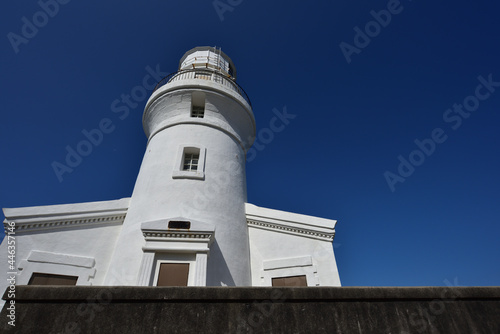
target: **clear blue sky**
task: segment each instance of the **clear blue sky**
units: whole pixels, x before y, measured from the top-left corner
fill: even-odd
[[[111,103],[141,85],[148,66],[168,73],[176,71],[180,57],[190,48],[203,45],[218,46],[234,60],[238,73],[238,80],[252,100],[259,131],[269,126],[275,108],[296,115],[247,165],[248,200],[256,205],[338,220],[334,247],[343,286],[440,286],[452,281],[462,285],[500,285],[500,113],[500,43],[499,1],[404,1],[400,3],[384,1],[233,1],[218,14],[211,1],[73,1],[48,8],[53,17],[39,13],[43,8],[34,0],[4,3],[0,16],[1,84],[2,120],[0,124],[1,153],[0,207],[19,207],[117,199],[130,196],[146,145],[141,119],[146,99],[141,99],[124,119],[112,112]],[[54,160],[64,164],[67,146],[74,148],[85,138],[81,131],[95,129],[103,118],[110,118],[115,129],[59,183],[52,167]],[[398,173],[399,157],[419,165],[412,170],[406,166]],[[429,154],[419,153],[415,139],[423,142]],[[368,24],[370,43],[353,29],[364,31]],[[373,10],[386,27],[373,23]],[[469,110],[457,111],[452,106],[465,103]],[[340,46],[343,41],[350,59],[349,64]],[[392,192],[384,174],[391,171]],[[35,21],[39,26],[36,32],[28,26]],[[384,14],[388,7],[392,12],[390,20]],[[428,142],[434,135],[434,147]]]

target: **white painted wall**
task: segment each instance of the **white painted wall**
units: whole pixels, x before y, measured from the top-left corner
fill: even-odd
[[[237,92],[215,82],[202,79],[186,79],[169,83],[153,93],[146,106],[143,118],[144,129],[149,140],[132,196],[128,213],[123,226],[111,264],[111,271],[121,267],[126,271],[127,285],[135,285],[140,274],[144,242],[140,227],[142,222],[179,217],[196,220],[215,226],[215,240],[211,247],[207,265],[207,286],[251,286],[248,232],[245,214],[246,190],[245,154],[252,144],[255,136],[255,122],[250,106]],[[197,147],[205,152],[203,178],[179,178],[179,151],[184,147]],[[191,101],[193,92],[204,92],[206,101],[204,118],[191,118]],[[114,284],[111,280],[106,279],[106,284]]]
[[[16,284],[21,285],[27,284],[33,272],[75,276],[79,276],[78,285],[102,285],[107,272],[112,253],[121,228],[122,219],[111,219],[110,217],[122,217],[126,214],[129,198],[120,200],[96,202],[9,209],[4,209],[7,222],[15,222],[17,228],[14,235],[15,244],[16,266],[15,270],[11,270],[7,261],[8,240],[6,236],[0,246],[0,257],[5,260],[0,263],[0,272],[5,276],[7,272],[17,271]],[[2,293],[7,287],[7,280],[3,278],[0,282],[0,289]]]
[[[271,286],[272,277],[282,277],[306,275],[308,286],[341,286],[332,244],[336,221],[265,208],[261,208],[251,204],[246,204],[247,218],[249,222],[249,231],[251,259],[252,281],[252,286]]]

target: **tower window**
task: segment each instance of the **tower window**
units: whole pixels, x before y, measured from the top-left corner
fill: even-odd
[[[206,148],[193,146],[183,146],[182,144],[179,148],[175,165],[172,175],[173,179],[179,179],[183,178],[204,180],[205,174],[205,166]]]
[[[204,116],[204,107],[196,106],[192,105],[191,117],[203,118]]]
[[[204,73],[199,73],[195,72],[194,78],[197,79],[211,80],[211,75],[208,75]]]
[[[193,92],[191,98],[191,117],[200,118],[204,118],[205,104],[205,94],[202,92]]]
[[[186,171],[196,171],[198,168],[199,157],[199,153],[185,153],[184,158],[183,170]]]

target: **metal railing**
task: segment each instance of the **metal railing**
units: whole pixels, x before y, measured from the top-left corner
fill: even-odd
[[[220,84],[236,92],[242,96],[251,107],[251,103],[249,98],[243,88],[230,78],[221,73],[208,70],[196,69],[190,69],[188,70],[183,70],[176,72],[170,74],[160,80],[154,89],[153,92],[165,85],[172,82],[177,81],[191,79],[209,80]]]

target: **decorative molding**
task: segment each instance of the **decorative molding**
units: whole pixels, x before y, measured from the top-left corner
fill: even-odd
[[[163,239],[210,239],[213,237],[213,233],[207,233],[205,232],[201,233],[186,231],[187,232],[175,231],[169,232],[147,231],[143,231],[143,235],[146,240]]]
[[[277,230],[277,231],[291,234],[314,238],[329,241],[333,241],[336,232],[329,233],[325,232],[320,232],[316,230],[307,229],[291,226],[284,225],[266,221],[261,221],[253,219],[247,219],[247,224],[248,222],[249,227],[253,227],[272,230]]]
[[[291,258],[287,258],[275,259],[263,261],[263,265],[261,273],[261,281],[266,286],[272,286],[272,279],[279,277],[286,277],[304,275],[306,276],[307,284],[309,286],[319,286],[319,279],[317,273],[317,268],[313,263],[312,257],[308,255],[309,256],[303,256]]]
[[[76,276],[78,276],[77,285],[92,285],[92,281],[96,274],[95,263],[95,258],[78,256],[66,254],[38,251],[31,251],[27,259],[21,260],[18,267],[19,271],[19,276],[16,283],[22,285],[27,285],[33,273],[38,272],[50,274]]]
[[[194,285],[197,286],[206,286],[207,266],[207,262],[208,254],[206,253],[196,253],[195,274],[195,280]]]
[[[138,279],[137,284],[139,286],[148,286],[151,279],[151,267],[152,269],[155,253],[152,251],[144,251],[142,260]]]
[[[190,219],[183,217],[177,217],[173,218],[163,219],[141,223],[141,230],[146,241],[170,241],[168,240],[178,241],[182,240],[189,241],[198,241],[198,240],[211,243],[214,237],[215,229],[213,225]],[[170,221],[190,221],[190,229],[172,228],[168,228]]]
[[[144,252],[167,253],[208,253],[210,252],[210,248],[206,246],[208,241],[204,239],[205,243],[198,247],[193,243],[189,245],[184,245],[178,246],[172,242],[167,242],[172,240],[165,239],[164,242],[156,243],[157,244],[143,246],[142,249]]]
[[[92,217],[67,218],[65,219],[44,221],[24,222],[25,223],[16,221],[16,233],[31,230],[57,229],[61,228],[74,227],[105,224],[123,223],[123,222],[127,214],[121,214],[119,215]]]
[[[188,285],[193,286],[206,286],[207,264],[207,260],[210,250],[210,246],[214,240],[215,226],[205,223],[183,217],[172,218],[146,222],[141,224],[141,229],[146,242],[142,249],[144,253],[139,276],[138,285],[149,285],[152,276],[154,277],[153,282],[155,286],[158,275],[159,269],[159,263],[165,262],[172,263],[190,263]],[[190,221],[190,229],[169,228],[169,223],[173,221]]]
[[[49,252],[33,250],[30,253],[27,259],[28,262],[34,262],[47,263],[67,265],[79,267],[92,268],[95,266],[95,258],[91,257],[87,257],[65,254]],[[23,268],[22,266],[19,266],[19,270]]]

